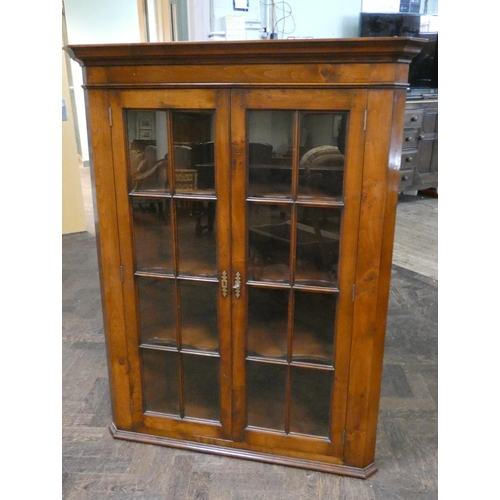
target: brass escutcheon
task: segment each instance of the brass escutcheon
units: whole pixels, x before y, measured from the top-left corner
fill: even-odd
[[[236,298],[239,298],[241,294],[241,276],[240,272],[237,272],[235,276],[235,284],[233,287],[233,288],[235,291]]]
[[[226,271],[223,271],[221,277],[221,288],[223,297],[226,297],[228,294],[228,276]]]

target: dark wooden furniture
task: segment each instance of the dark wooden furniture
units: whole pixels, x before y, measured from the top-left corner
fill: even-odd
[[[400,175],[400,191],[404,192],[438,187],[438,99],[426,99],[422,100],[407,101],[406,105]]]
[[[409,61],[421,49],[421,40],[401,38],[83,46],[66,48],[84,68],[97,222],[98,247],[113,415],[112,433],[114,437],[337,473],[364,478],[373,473],[378,409],[405,107],[406,85]],[[156,175],[142,188],[135,184],[129,149],[139,135],[152,137],[147,159]],[[184,183],[177,189],[177,168],[197,172],[197,185]],[[192,149],[191,159],[179,166],[172,152],[178,144]]]

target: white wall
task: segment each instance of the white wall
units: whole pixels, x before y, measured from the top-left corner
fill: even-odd
[[[69,63],[69,59],[65,53],[62,53],[62,96],[66,103],[67,116],[67,120],[62,121],[62,179],[62,234],[82,232],[87,229],[79,167],[72,109],[68,105],[70,102],[70,95],[69,84],[66,70]]]
[[[279,39],[291,36],[300,37],[329,38],[358,37],[359,15],[361,11],[362,0],[290,0],[283,2],[278,0],[275,2],[276,24]],[[213,0],[214,11],[213,30],[222,30],[222,17],[229,15],[244,15],[247,21],[252,21],[260,17],[262,27],[266,26],[271,33],[272,24],[267,27],[264,0],[250,0],[248,13],[233,10],[233,0]],[[282,17],[286,17],[285,21],[279,21]]]
[[[293,36],[311,36],[315,38],[342,38],[357,37],[359,29],[359,15],[361,10],[362,0],[338,0],[334,1],[316,0],[289,0],[288,2],[292,8],[292,14],[294,18],[296,27]]]
[[[398,13],[400,6],[400,0],[362,0],[362,12],[381,13]],[[421,0],[420,5],[420,13],[425,13],[430,15],[434,15],[438,14],[438,0],[427,0],[427,12],[425,12],[425,6],[426,0]]]
[[[132,43],[140,42],[139,20],[137,0],[64,0],[69,45],[70,44]],[[82,69],[76,62],[72,61],[71,66],[76,104],[76,110],[78,126],[80,133],[81,151],[84,162],[89,161],[88,139],[86,123],[84,97],[83,88]]]
[[[95,44],[101,43],[140,42],[137,0],[64,0],[68,31],[69,43],[78,44],[90,43]]]

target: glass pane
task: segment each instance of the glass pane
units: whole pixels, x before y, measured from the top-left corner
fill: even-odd
[[[212,141],[192,145],[192,161],[197,173],[197,185],[198,191],[207,192],[211,193],[215,192],[215,180],[214,157],[214,142]]]
[[[143,402],[145,411],[152,411],[176,415],[180,415],[179,400],[179,375],[178,354],[164,351],[157,351],[149,349],[142,349],[143,396],[144,398]]]
[[[218,350],[217,298],[218,287],[218,283],[207,283],[179,280],[181,321],[182,327],[181,333],[182,337],[182,344],[184,348],[215,351]]]
[[[249,252],[248,265],[248,275],[250,280],[284,282],[290,282],[290,254],[291,210],[289,205],[265,205],[248,203]]]
[[[319,436],[329,436],[329,420],[331,391],[333,372],[320,370],[292,367],[291,397],[290,420],[290,432],[294,432]]]
[[[176,346],[176,312],[175,285],[173,280],[163,279],[154,279],[138,277],[137,282],[139,309],[141,343],[158,344]]]
[[[247,115],[248,143],[248,159],[249,169],[248,196],[270,196],[291,197],[292,187],[292,162],[293,140],[293,122],[294,112],[290,111],[249,111]]]
[[[216,201],[176,200],[176,212],[179,259],[179,274],[185,276],[216,276],[216,240],[214,228],[216,213]]]
[[[247,362],[247,425],[278,430],[285,430],[285,398],[286,376],[286,366],[255,362]]]
[[[190,417],[213,420],[220,420],[219,399],[219,358],[215,357],[191,355],[183,355],[184,383],[184,396],[185,416]]]
[[[248,346],[247,344],[248,355],[278,358],[286,358],[287,350],[288,299],[289,293],[287,290],[274,290],[249,287],[248,291],[249,295],[248,302]]]
[[[333,367],[333,346],[337,296],[332,294],[295,291],[294,332],[292,353],[294,361],[327,364]]]
[[[126,116],[129,153],[130,186],[132,191],[158,191],[163,192],[168,191],[168,147],[167,124],[167,113],[163,111],[135,110],[128,110]]]
[[[347,113],[320,113],[302,112],[300,116],[300,149],[299,182],[298,197],[341,197],[343,193],[345,139],[344,141]]]
[[[169,206],[169,200],[163,200],[131,197],[133,216],[134,241],[136,262],[136,269],[140,271],[149,271],[169,274],[173,274],[173,254],[172,231],[168,215],[170,211]]]
[[[214,138],[213,125],[213,112],[172,112],[174,148],[175,193],[193,193],[203,191],[215,192],[215,186],[213,142]]]
[[[337,282],[341,213],[341,209],[335,208],[323,208],[298,206],[297,211],[297,250],[295,283],[329,286],[334,286]]]

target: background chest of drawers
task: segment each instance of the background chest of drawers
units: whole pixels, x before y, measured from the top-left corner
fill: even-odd
[[[404,192],[438,187],[438,100],[408,101],[405,108],[405,116],[400,175],[400,191]]]

